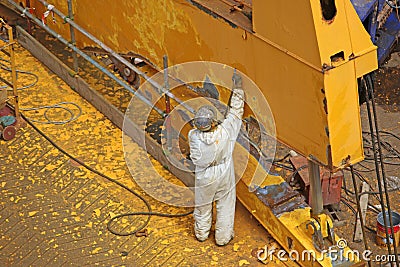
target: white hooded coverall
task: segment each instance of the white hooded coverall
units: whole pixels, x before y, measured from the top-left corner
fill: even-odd
[[[215,230],[215,238],[217,245],[225,245],[234,237],[234,221],[236,197],[236,187],[234,168],[232,156],[236,140],[241,128],[244,103],[244,93],[242,89],[233,89],[229,110],[227,116],[221,124],[216,127],[213,131],[203,132],[195,128],[189,132],[190,156],[195,166],[195,201],[194,218],[195,222],[194,226],[195,234],[198,240],[203,241],[208,238],[212,221],[212,209],[213,201],[216,201],[216,210],[217,216]]]

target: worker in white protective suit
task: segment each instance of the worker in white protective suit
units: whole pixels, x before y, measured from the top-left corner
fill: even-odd
[[[216,215],[215,238],[216,244],[220,246],[227,245],[234,236],[234,222],[236,198],[236,186],[233,159],[232,155],[237,137],[241,128],[242,118],[244,107],[244,94],[241,77],[235,73],[232,78],[233,80],[233,90],[227,115],[221,124],[217,123],[215,107],[209,106],[202,106],[197,112],[193,121],[195,128],[189,132],[190,156],[195,166],[195,201],[194,218],[195,222],[194,227],[196,238],[200,241],[204,241],[208,238],[212,221],[212,210],[213,202],[216,201]]]

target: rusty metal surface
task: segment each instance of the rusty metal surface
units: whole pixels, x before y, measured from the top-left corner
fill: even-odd
[[[258,188],[255,193],[260,200],[266,205],[271,208],[274,215],[278,217],[285,212],[290,212],[296,209],[299,209],[309,207],[305,201],[304,197],[290,187],[288,183],[284,182],[283,183],[266,186],[262,188]]]
[[[243,7],[234,9],[240,5],[237,1],[231,0],[214,0],[210,1],[204,0],[195,0],[191,2],[193,2],[197,8],[213,16],[218,17],[222,19],[231,24],[232,27],[240,27],[250,32],[253,32],[251,14],[252,9],[248,7],[249,5],[248,3],[247,6],[243,5]]]
[[[340,170],[334,173],[330,172],[329,170],[324,168],[320,168],[320,172],[322,191],[322,197],[324,205],[339,204],[341,197],[342,183],[344,177],[344,173]],[[308,164],[307,159],[301,156],[291,157],[290,161],[293,165],[297,173],[293,178],[293,184],[299,183],[302,192],[307,199],[307,203],[311,203],[311,196],[313,196],[309,193],[310,187]]]

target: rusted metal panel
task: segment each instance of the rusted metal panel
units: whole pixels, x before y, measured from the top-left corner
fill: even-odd
[[[275,216],[279,217],[279,215],[285,212],[289,212],[299,208],[305,208],[309,206],[305,202],[305,198],[296,191],[291,188],[287,182],[281,182],[283,183],[270,185],[262,188],[257,188],[256,193],[257,197],[266,205],[270,208]]]
[[[322,167],[320,170],[323,204],[325,205],[336,204],[340,203],[342,181],[344,176],[343,171],[332,173],[328,170]],[[289,158],[294,167],[297,173],[295,177],[300,184],[303,193],[307,199],[307,203],[311,203],[310,185],[308,167],[308,163],[307,159],[301,156]]]

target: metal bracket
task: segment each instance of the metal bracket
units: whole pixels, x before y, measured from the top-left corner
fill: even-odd
[[[311,229],[313,230],[312,235],[313,244],[316,249],[321,252],[322,251],[326,249],[325,238],[333,244],[331,245],[336,245],[336,243],[333,223],[328,215],[324,214],[321,214],[316,217],[312,218],[305,224],[305,228],[309,231]]]
[[[309,229],[309,226],[311,226],[313,231],[312,236],[312,238],[313,244],[316,249],[321,252],[322,251],[325,249],[325,246],[321,229],[321,225],[320,224],[317,220],[313,219],[312,219],[306,224],[306,228]]]

